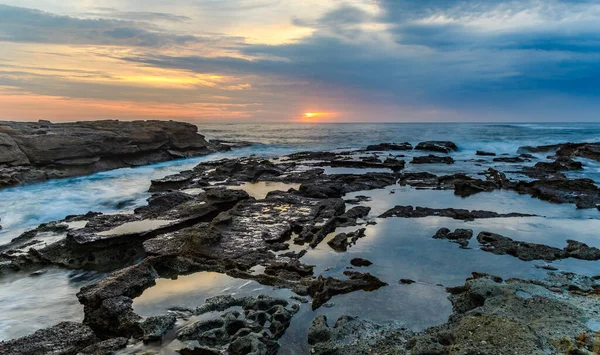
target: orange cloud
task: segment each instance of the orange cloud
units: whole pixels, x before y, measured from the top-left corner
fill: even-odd
[[[171,119],[228,119],[232,120],[249,117],[260,110],[259,104],[204,103],[177,104],[167,103],[103,100],[78,99],[30,94],[15,94],[8,92],[3,92],[0,88],[0,117],[6,120],[33,121],[40,119],[63,121],[94,119]]]

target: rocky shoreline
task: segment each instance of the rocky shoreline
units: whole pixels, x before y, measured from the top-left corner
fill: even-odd
[[[460,148],[452,142],[421,142],[413,149],[409,143],[384,143],[361,150],[334,152],[304,152],[274,159],[251,157],[199,163],[194,169],[153,181],[148,204],[130,213],[106,215],[92,212],[41,225],[0,247],[0,276],[39,272],[50,266],[70,269],[109,272],[108,276],[83,287],[76,296],[85,309],[83,323],[65,322],[25,337],[0,343],[1,354],[40,354],[52,351],[56,354],[109,354],[132,345],[164,341],[167,333],[182,343],[179,354],[273,354],[279,351],[278,340],[284,335],[299,309],[309,302],[311,311],[322,309],[338,296],[359,292],[372,292],[390,286],[379,274],[363,271],[379,261],[356,258],[337,277],[322,274],[301,259],[314,248],[326,246],[341,254],[365,238],[365,227],[393,218],[420,219],[433,217],[461,221],[544,218],[526,211],[501,212],[452,208],[434,208],[406,205],[386,206],[386,212],[373,215],[367,195],[344,200],[348,193],[368,193],[382,188],[405,187],[418,190],[448,190],[462,198],[495,191],[509,191],[552,203],[571,204],[580,209],[596,209],[600,204],[600,188],[590,179],[570,179],[561,172],[580,166],[573,159],[598,159],[596,143],[523,149],[524,154],[558,150],[549,162],[533,156],[502,160],[485,153],[473,158],[490,157],[477,173],[436,174],[426,170],[430,166],[463,164],[449,156]],[[600,317],[600,279],[557,270],[548,273],[546,279],[504,279],[475,271],[463,286],[445,288],[454,309],[447,323],[415,332],[396,322],[381,324],[349,315],[341,316],[333,327],[322,314],[314,319],[306,340],[314,354],[541,354],[550,353],[593,354],[599,345],[589,321]],[[263,295],[239,298],[227,295],[210,298],[195,308],[180,307],[160,316],[142,317],[133,308],[134,299],[156,284],[157,279],[171,279],[200,272],[214,272],[293,292],[294,296],[286,299]],[[515,240],[492,232],[480,232],[475,240],[479,249],[488,254],[515,258],[515,262],[573,258],[590,262],[600,259],[600,250],[570,238],[564,248]],[[472,245],[473,230],[441,228],[432,238],[452,241],[466,249]],[[276,186],[263,198],[254,198],[243,188],[260,183]],[[186,146],[185,154],[216,149],[205,142],[203,148],[195,143]],[[362,173],[327,173],[339,169],[367,169]],[[504,171],[498,170],[497,164],[524,164],[515,175],[514,166],[504,165]],[[403,155],[407,153],[427,154],[407,162]],[[216,316],[181,325],[185,321],[209,314]],[[403,278],[404,287],[413,287],[414,281]],[[415,165],[419,171],[405,171]]]
[[[146,165],[176,159],[205,155],[213,152],[231,149],[231,145],[226,142],[207,142],[195,125],[172,121],[138,121],[124,122],[113,120],[65,123],[53,123],[48,121],[30,122],[18,122],[0,121],[0,188],[32,183],[52,179],[86,175],[96,172],[120,168]]]

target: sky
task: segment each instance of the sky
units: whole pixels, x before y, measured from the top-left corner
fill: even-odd
[[[66,121],[100,119],[166,119],[219,122],[403,122],[472,121],[495,122],[600,121],[600,1],[592,0],[329,0],[11,0],[0,0],[0,120],[39,120]]]

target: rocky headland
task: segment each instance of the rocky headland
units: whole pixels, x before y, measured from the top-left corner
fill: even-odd
[[[16,122],[0,121],[0,188],[59,178],[78,176],[119,168],[141,166],[175,159],[206,155],[213,152],[230,149],[230,145],[225,142],[208,142],[198,131],[196,125],[172,121],[137,121],[125,122],[113,120],[64,123],[53,123],[48,121],[30,122]]]

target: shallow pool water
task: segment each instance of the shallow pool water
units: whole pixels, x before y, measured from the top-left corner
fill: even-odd
[[[237,186],[228,186],[229,189],[241,190],[245,191],[252,197],[256,199],[265,199],[269,192],[276,191],[282,191],[286,192],[290,189],[299,189],[300,184],[289,183],[275,182],[257,182],[253,183],[247,182]]]
[[[63,321],[83,321],[83,308],[75,295],[81,287],[104,276],[98,273],[71,271],[52,268],[39,273],[30,274],[16,274],[0,279],[0,341],[27,335],[37,330],[52,326]]]

